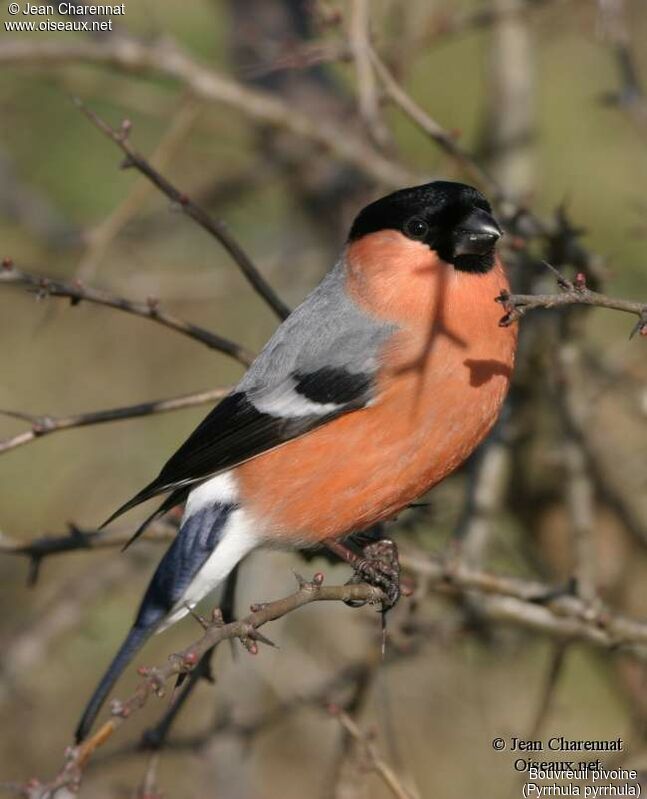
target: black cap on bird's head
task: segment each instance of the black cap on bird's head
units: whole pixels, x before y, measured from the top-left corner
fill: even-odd
[[[495,245],[503,233],[492,213],[490,204],[478,190],[462,183],[443,181],[436,181],[420,186],[399,190],[368,205],[357,216],[351,228],[348,241],[355,241],[368,234],[384,230],[397,230],[410,239],[419,241],[436,251],[441,258],[461,271],[480,273],[488,272],[494,264]]]

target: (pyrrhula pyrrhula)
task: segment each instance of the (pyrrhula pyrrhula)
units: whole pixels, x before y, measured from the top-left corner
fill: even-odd
[[[344,537],[392,517],[459,466],[493,427],[509,386],[516,344],[515,328],[498,326],[500,310],[494,300],[509,285],[494,247],[502,232],[485,197],[473,188],[459,183],[437,181],[391,194],[368,205],[356,217],[340,259],[302,304],[283,322],[233,391],[215,407],[164,466],[158,476],[108,520],[157,495],[168,495],[150,519],[186,501],[180,529],[153,576],[132,627],[86,709],[77,730],[77,741],[86,737],[100,707],[120,674],[150,635],[176,622],[225,579],[237,563],[254,548],[265,544],[302,547],[331,542],[342,552]]]

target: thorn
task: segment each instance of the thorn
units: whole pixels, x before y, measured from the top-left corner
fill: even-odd
[[[556,279],[558,286],[566,290],[574,290],[574,285],[568,280],[552,265],[548,262],[544,260],[542,264],[551,271],[554,275]]]
[[[151,313],[154,314],[159,310],[160,300],[154,297],[150,296],[146,298],[146,303]]]
[[[258,642],[263,643],[274,648],[278,648],[276,644],[256,629],[255,629],[249,633],[249,637]]]
[[[150,672],[150,668],[142,665],[143,666],[138,666],[136,670],[139,676],[144,677],[145,677],[149,676]]]
[[[127,155],[121,162],[119,166],[120,169],[124,170],[135,167],[135,162],[131,155]]]
[[[189,196],[184,193],[181,193],[178,197],[178,202],[182,207],[187,206],[190,202]]]
[[[317,572],[313,577],[312,583],[316,586],[318,587],[322,585],[324,581],[324,574],[321,572]]]
[[[293,569],[293,573],[298,585],[299,589],[303,590],[304,589],[308,588],[310,584],[304,577],[294,570]]]
[[[28,587],[34,587],[37,583],[40,572],[40,568],[42,561],[42,556],[33,554],[29,562],[29,568],[27,582]]]
[[[215,626],[224,626],[224,619],[223,614],[220,608],[217,607],[213,609],[211,616],[211,624]]]
[[[582,272],[578,272],[575,277],[574,282],[574,286],[576,290],[581,291],[585,290],[587,288],[586,281],[586,275]]]
[[[127,139],[132,129],[132,121],[129,119],[122,120],[120,129],[123,140]]]
[[[6,257],[2,259],[2,268],[5,270],[9,271],[13,269],[14,263],[13,259],[9,257]]]
[[[169,706],[173,706],[178,696],[178,694],[187,677],[188,672],[182,672],[177,675],[175,683],[170,695],[169,700]]]
[[[637,334],[643,337],[647,336],[647,314],[643,314],[632,329],[629,336],[629,340],[633,339],[636,334]]]
[[[380,616],[381,614],[381,655],[383,661],[386,656],[387,629],[386,623],[386,619],[387,611],[382,610]]]
[[[195,612],[193,608],[185,602],[185,606],[188,612],[194,620],[198,622],[201,627],[206,630],[210,626],[210,622],[201,615]]]
[[[73,522],[68,522],[67,526],[70,537],[76,540],[81,541],[85,541],[85,535],[79,527]]]
[[[243,629],[239,637],[244,646],[251,652],[250,646],[254,643],[255,651],[251,654],[256,654],[258,650],[258,646],[255,646],[255,642],[259,642],[275,648],[277,647],[272,641],[261,633],[250,623],[243,624]]]

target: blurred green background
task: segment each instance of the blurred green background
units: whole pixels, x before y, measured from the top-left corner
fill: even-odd
[[[142,179],[119,168],[120,154],[70,103],[73,94],[114,124],[129,118],[135,147],[150,156],[174,125],[184,126],[162,171],[226,222],[285,301],[295,305],[317,281],[343,243],[342,228],[320,230],[279,168],[267,168],[267,156],[248,121],[222,106],[192,100],[172,81],[74,63],[55,67],[3,65],[0,75],[1,255],[27,271],[73,279],[87,253],[87,235],[113,213]],[[608,258],[608,293],[645,298],[647,134],[623,108],[603,100],[619,88],[618,65],[595,3],[554,1],[524,11],[534,80],[535,137],[529,145],[534,177],[528,203],[547,216],[564,202],[586,245]],[[143,542],[126,555],[111,550],[47,559],[36,588],[26,587],[27,563],[7,556],[0,559],[1,635],[7,657],[1,698],[0,778],[46,777],[58,767],[79,711],[128,624],[161,550]],[[516,796],[511,759],[490,750],[492,737],[526,732],[541,693],[551,643],[525,635],[489,650],[470,638],[436,639],[424,654],[383,670],[365,716],[395,745],[403,772],[413,776],[423,797]],[[85,303],[38,298],[17,287],[0,285],[0,408],[62,416],[231,384],[243,373],[237,363],[149,322]],[[0,456],[0,530],[16,540],[62,531],[70,521],[91,529],[148,480],[206,412],[196,409],[59,433]],[[134,299],[158,297],[167,310],[258,349],[274,328],[277,320],[247,286],[225,251],[153,190],[87,271],[87,282]],[[165,796],[296,797],[323,785],[339,736],[335,722],[310,709],[291,716],[246,746],[232,736],[215,736],[203,749],[164,753],[158,779]],[[365,649],[375,631],[371,615],[318,606],[281,621],[269,633],[282,647],[253,658],[219,652],[217,690],[205,685],[177,728],[186,734],[205,728],[218,705],[246,714],[310,686]],[[489,76],[494,33],[489,26],[437,37],[412,52],[403,79],[408,90],[446,129],[461,131],[461,143],[479,152],[493,99]],[[173,36],[190,54],[235,77],[245,76],[232,57],[232,7],[223,1],[128,0],[119,24],[135,37]],[[567,663],[550,720],[554,734],[606,738],[630,734],[628,700],[609,659],[578,649]],[[410,27],[429,27],[438,16],[468,13],[479,7],[471,3],[375,0],[377,40],[392,54],[402,47],[395,20],[406,13]],[[457,167],[396,111],[385,112],[402,161],[423,175],[459,178]],[[645,383],[644,346],[626,343],[628,319],[599,310],[588,318],[589,340]],[[259,553],[245,569],[241,603],[278,596],[291,589],[293,557],[282,553]],[[129,796],[142,775],[144,760],[118,757],[89,773],[82,796]],[[643,408],[639,424],[623,426],[622,399],[614,404],[607,423],[621,432],[617,457],[638,459],[637,491],[644,489],[644,388],[628,401]],[[429,548],[441,551],[460,502],[461,477],[438,491]],[[637,68],[647,76],[647,8],[636,0],[624,8]],[[154,664],[198,633],[189,619],[150,645],[142,661]],[[524,530],[503,526],[497,555],[504,563],[521,564]],[[43,618],[49,634],[41,650],[10,654]],[[5,33],[0,40],[76,41],[81,33]],[[350,93],[355,83],[351,64],[324,68]],[[382,796],[383,787],[370,775],[347,796]],[[0,416],[0,438],[26,429],[22,421]],[[130,738],[161,711],[156,701],[124,738]],[[240,179],[251,185],[245,190],[218,191]],[[637,576],[633,601],[632,610],[643,608]],[[398,710],[385,722],[383,696]],[[645,554],[630,555],[638,575]],[[31,210],[15,209],[22,191]],[[345,576],[344,567],[325,567],[327,574]],[[71,598],[60,619],[53,609]],[[329,42],[338,35],[334,28],[321,34]],[[343,212],[346,223],[361,202]],[[438,623],[451,611],[438,607]],[[0,21],[11,19],[3,6]]]

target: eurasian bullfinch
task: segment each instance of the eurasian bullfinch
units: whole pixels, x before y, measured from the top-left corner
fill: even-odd
[[[516,344],[515,327],[499,327],[500,310],[494,299],[509,286],[494,247],[502,232],[486,199],[475,189],[459,183],[439,181],[389,194],[365,207],[355,219],[340,259],[303,303],[282,323],[234,390],[216,406],[162,468],[160,475],[108,519],[160,494],[168,495],[150,519],[186,501],[180,530],[160,563],[143,598],[135,622],[90,701],[77,729],[77,741],[86,737],[101,706],[118,677],[150,635],[176,622],[217,586],[246,554],[262,544],[303,547],[334,541],[339,552],[342,538],[395,515],[460,465],[493,427],[509,385]]]

